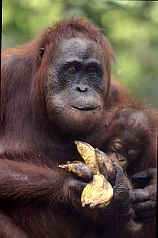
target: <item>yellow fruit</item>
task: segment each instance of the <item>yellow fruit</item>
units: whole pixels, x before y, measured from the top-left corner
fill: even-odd
[[[113,196],[113,189],[110,183],[106,180],[104,176],[100,174],[98,174],[93,176],[93,180],[87,185],[85,187],[82,192],[81,198],[81,202],[83,207],[87,205],[88,205],[92,208],[97,207],[103,207],[107,206],[110,202]]]
[[[115,177],[115,171],[114,169],[112,160],[108,157],[106,153],[103,152],[96,148],[95,150],[96,152],[96,161],[99,167],[99,170],[101,174],[105,176],[106,179],[111,179],[109,180],[114,181]]]
[[[81,177],[86,180],[87,178],[89,181],[90,177],[94,176],[93,175],[92,170],[84,163],[80,161],[75,161],[71,162],[67,162],[67,164],[63,164],[58,166],[61,168],[63,168],[67,170],[72,172],[78,176]]]
[[[109,174],[114,180],[115,172],[112,162],[108,156],[103,152],[98,149],[94,149],[92,146],[87,143],[79,141],[75,141],[76,146],[77,144],[77,149],[80,154],[85,162],[88,166],[85,166],[84,162],[79,161],[67,162],[69,163],[62,165],[58,166],[74,173],[78,176],[83,178],[90,175],[90,171],[88,171],[88,167],[89,169],[90,167],[93,172],[93,179],[90,183],[86,185],[82,192],[81,197],[81,202],[83,207],[87,205],[91,207],[91,208],[96,207],[103,207],[107,206],[110,202],[113,196],[113,189],[111,185],[108,181],[107,179],[109,179]]]
[[[75,141],[76,146],[77,144],[77,149],[81,156],[84,160],[87,165],[93,170],[94,174],[97,174],[99,172],[99,168],[96,161],[96,157],[95,150],[92,146],[87,143],[79,141]]]

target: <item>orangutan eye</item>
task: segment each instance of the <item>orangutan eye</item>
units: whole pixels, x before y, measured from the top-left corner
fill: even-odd
[[[137,149],[128,149],[127,153],[129,154],[127,155],[133,156],[138,154],[139,152],[139,150]]]
[[[97,76],[102,77],[103,73],[103,72],[100,66],[96,63],[92,64],[90,64],[86,69],[86,73],[91,76]]]
[[[93,75],[97,73],[97,69],[95,67],[92,67],[88,68],[88,74],[92,74]]]
[[[119,150],[120,150],[124,147],[123,146],[121,143],[117,142],[113,144],[114,149]]]
[[[68,75],[72,75],[76,73],[77,71],[78,73],[78,67],[74,65],[69,66],[66,70],[66,72]]]

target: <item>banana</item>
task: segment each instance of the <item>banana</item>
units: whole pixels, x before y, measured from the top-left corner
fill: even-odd
[[[107,154],[101,151],[97,148],[95,149],[96,155],[96,161],[99,167],[99,172],[103,175],[104,175],[106,179],[107,179],[112,183],[114,182],[115,178],[115,171],[113,165],[113,163],[111,159]]]
[[[90,208],[99,207],[103,207],[107,206],[110,202],[113,196],[113,189],[110,183],[106,180],[104,176],[100,174],[96,174],[98,175],[94,175],[93,178],[92,182],[86,185],[82,192],[81,199],[82,206],[84,207],[87,205],[91,206],[90,207]]]
[[[107,155],[98,149],[94,149],[91,145],[85,142],[77,141],[73,142],[77,145],[77,149],[79,153],[85,162],[90,168],[93,172],[93,179],[90,183],[86,185],[82,192],[81,197],[81,203],[84,208],[87,204],[90,208],[99,207],[103,207],[107,206],[110,202],[113,196],[113,189],[111,185],[108,181],[107,179],[109,179],[109,174],[111,174],[114,178],[115,174],[115,171],[111,161]],[[73,161],[63,165],[58,166],[74,173],[78,176],[84,178],[84,175],[87,174],[87,167],[88,166],[84,167],[84,163],[80,161]]]
[[[84,160],[87,165],[92,169],[94,174],[97,174],[99,172],[99,168],[97,163],[96,160],[96,156],[95,149],[89,144],[84,142],[78,141],[73,142],[77,145],[77,149],[81,156]]]
[[[84,163],[80,161],[75,161],[71,162],[69,161],[65,164],[59,165],[59,167],[67,170],[72,172],[78,176],[78,177],[82,177],[84,180],[88,180],[93,177],[93,173],[91,169]]]

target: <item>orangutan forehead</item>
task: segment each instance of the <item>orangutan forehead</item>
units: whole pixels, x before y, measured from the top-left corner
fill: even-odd
[[[93,41],[85,38],[85,39],[78,37],[73,37],[75,38],[67,39],[63,40],[60,45],[59,48],[59,54],[62,54],[62,57],[71,58],[77,58],[84,59],[93,58],[96,60],[98,60],[98,62],[103,63],[103,52],[100,46]]]

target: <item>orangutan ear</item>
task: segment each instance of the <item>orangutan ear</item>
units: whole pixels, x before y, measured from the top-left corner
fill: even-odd
[[[40,48],[39,50],[38,59],[41,61],[43,57],[45,50],[45,48]]]

